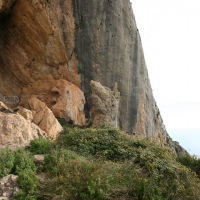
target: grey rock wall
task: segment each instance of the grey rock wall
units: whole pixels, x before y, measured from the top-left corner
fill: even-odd
[[[163,124],[153,96],[144,57],[140,36],[138,31],[133,13],[131,4],[129,0],[89,0],[74,0],[74,6],[75,24],[76,28],[75,37],[75,51],[78,59],[79,71],[82,83],[82,89],[85,94],[87,103],[85,108],[88,117],[90,115],[90,111],[92,104],[90,96],[91,92],[90,83],[91,80],[97,81],[106,87],[113,88],[116,81],[117,82],[120,95],[119,122],[119,128],[129,133],[141,138],[151,137],[158,141],[158,142],[165,143],[166,137],[165,139],[166,132]]]

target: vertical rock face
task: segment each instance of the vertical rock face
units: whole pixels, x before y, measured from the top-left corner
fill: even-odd
[[[87,102],[86,111],[88,114],[92,105],[90,98],[91,89],[89,84],[92,79],[99,82],[106,87],[113,88],[115,83],[118,83],[118,87],[120,94],[119,123],[120,128],[127,132],[143,138],[147,137],[151,137],[158,141],[163,142],[165,141],[165,130],[163,131],[162,121],[158,112],[155,101],[153,97],[147,70],[145,62],[139,33],[136,26],[131,4],[129,0],[106,0],[96,1],[76,0],[74,4],[74,9],[76,29],[75,51],[77,55],[82,83],[82,88],[85,94]]]
[[[13,7],[11,15],[3,18],[0,22],[0,78],[1,82],[0,89],[2,95],[16,95],[20,96],[29,92],[34,93],[42,93],[44,89],[43,84],[48,85],[50,80],[57,80],[63,78],[71,82],[76,85],[80,85],[80,83],[77,71],[76,60],[74,52],[74,24],[72,0],[55,0],[51,1],[41,0],[33,0],[27,1],[21,0],[17,0]]]
[[[20,97],[20,104],[25,106],[31,95],[35,95],[41,99],[54,111],[57,117],[63,117],[72,121],[76,124],[83,125],[85,122],[83,109],[85,101],[83,93],[79,88],[80,84],[79,76],[77,70],[77,60],[74,51],[74,34],[75,26],[73,14],[73,0],[55,0],[51,1],[41,0],[33,0],[27,1],[21,0],[17,0],[14,5],[11,14],[1,19],[0,24],[0,96],[16,96]],[[8,8],[14,0],[1,0],[2,13],[7,13]],[[68,99],[68,104],[63,102],[67,99],[67,95],[64,94],[70,89],[70,100]],[[57,94],[53,91],[55,87],[62,93]],[[14,102],[11,106],[17,106]],[[73,101],[73,107],[70,101]],[[71,90],[73,87],[73,93]]]
[[[56,117],[61,117],[74,122],[75,124],[84,125],[85,121],[84,113],[88,118],[92,112],[94,120],[96,114],[100,112],[94,109],[95,104],[94,100],[98,95],[94,98],[91,94],[93,90],[90,85],[91,80],[98,82],[112,97],[112,92],[108,88],[113,89],[116,83],[120,94],[119,103],[116,99],[114,109],[108,109],[104,114],[106,122],[110,119],[112,123],[128,133],[140,138],[152,138],[159,143],[165,144],[167,139],[167,134],[153,96],[144,57],[139,33],[137,29],[130,1],[131,0],[53,0],[49,1],[45,0],[0,0],[0,98],[7,96],[19,97],[19,102],[24,107],[28,108],[28,100],[33,94],[47,105],[53,112]],[[107,106],[112,102],[102,100]],[[86,99],[85,114],[83,109]],[[18,101],[13,101],[13,108]]]

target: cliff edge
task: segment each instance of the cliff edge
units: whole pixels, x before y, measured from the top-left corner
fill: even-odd
[[[42,0],[0,0],[0,100],[4,102],[8,107],[14,108],[20,105],[30,110],[29,99],[33,96],[44,102],[57,118],[61,118],[79,125],[85,125],[86,121],[85,118],[95,122],[95,126],[101,125],[104,121],[119,128],[136,138],[150,138],[160,144],[173,146],[174,145],[166,131],[160,113],[153,96],[145,61],[140,36],[136,24],[131,5],[130,0],[105,0],[97,1],[93,0],[89,1],[85,0],[54,0],[50,1]],[[104,110],[108,105],[114,108]],[[94,92],[98,90],[98,95]],[[104,93],[100,94],[102,90]]]

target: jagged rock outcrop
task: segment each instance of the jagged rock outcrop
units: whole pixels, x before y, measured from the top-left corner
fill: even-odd
[[[19,186],[17,180],[18,178],[19,177],[11,174],[9,175],[8,175],[0,179],[0,200],[9,200],[13,199],[15,192],[16,194],[19,190]]]
[[[117,89],[117,84],[113,91],[109,88],[102,86],[99,82],[91,81],[90,85],[91,87],[91,95],[92,103],[91,114],[92,122],[93,126],[94,126],[98,127],[107,124],[105,125],[110,125],[117,128],[118,127],[119,107],[120,94],[118,90]]]
[[[172,142],[173,146],[173,149],[175,149],[176,154],[180,156],[182,156],[188,154],[190,154],[178,143],[180,142],[174,141]]]
[[[55,117],[50,109],[46,106],[44,102],[40,101],[39,99],[34,96],[28,100],[28,104],[33,114],[33,122],[39,126],[45,133],[46,136],[52,139],[56,139],[56,138],[63,129],[62,127]]]
[[[60,117],[79,125],[84,125],[85,121],[84,113],[88,119],[93,112],[93,121],[103,121],[94,117],[97,112],[92,105],[91,88],[90,84],[91,80],[97,81],[106,88],[112,89],[117,82],[120,94],[119,109],[117,113],[115,109],[114,119],[118,117],[116,121],[110,116],[104,120],[111,119],[111,123],[128,133],[140,138],[151,138],[162,145],[166,145],[168,136],[158,109],[153,96],[143,53],[141,41],[132,10],[130,0],[102,0],[98,1],[76,0],[54,0],[50,1],[42,0],[27,1],[23,0],[18,0],[9,8],[10,14],[0,19],[0,96],[18,97],[21,102],[13,101],[13,108],[18,103],[24,107],[28,108],[28,101],[31,96],[34,95],[47,105],[53,112],[56,117]],[[86,98],[85,111],[83,109]],[[5,0],[0,0],[0,2],[8,2]],[[109,109],[103,114],[108,113]],[[53,136],[54,132],[49,135]]]

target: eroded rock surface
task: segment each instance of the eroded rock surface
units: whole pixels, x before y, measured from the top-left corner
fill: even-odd
[[[18,112],[14,112],[9,108],[2,102],[0,100],[0,148],[7,147],[15,148],[20,147],[24,147],[29,145],[30,141],[34,139],[39,137],[43,137],[46,133],[37,126],[36,124],[32,123],[32,113],[31,111],[24,108],[18,108]]]
[[[52,139],[56,139],[56,138],[63,129],[62,127],[58,121],[55,117],[50,109],[46,106],[44,102],[40,101],[39,99],[34,96],[28,100],[28,104],[33,114],[33,122],[39,126],[45,133],[46,136]]]
[[[10,174],[11,175],[8,175],[0,179],[0,200],[9,200],[13,199],[14,194],[19,191],[19,186],[17,182],[17,179],[18,177],[14,175]]]
[[[14,109],[14,112],[10,109],[2,102],[0,102],[0,148],[5,147],[10,147],[14,148],[19,147],[24,147],[29,145],[30,141],[36,138],[41,137],[48,137],[54,140],[62,130],[62,127],[57,120],[50,109],[46,105],[46,104],[34,96],[28,100],[29,109],[24,108],[20,106]]]
[[[78,125],[84,125],[85,123],[85,119],[84,108],[85,100],[84,93],[75,85],[66,80],[63,79],[55,80],[52,78],[48,78],[47,84],[44,84],[43,81],[37,82],[37,83],[30,86],[30,88],[29,92],[25,90],[22,95],[21,102],[23,106],[28,108],[27,104],[28,100],[33,94],[46,103],[47,107],[51,109],[53,113],[56,117],[65,119],[66,121],[70,121]]]
[[[41,95],[45,93],[44,85],[51,85],[54,80],[65,79],[78,86],[80,86],[79,76],[77,70],[77,61],[74,52],[74,34],[75,26],[73,14],[73,0],[52,0],[54,1],[39,0],[29,1],[25,0],[17,0],[13,6],[12,13],[9,17],[3,18],[0,22],[0,94],[7,96],[16,96],[21,97],[22,93],[27,96],[27,99],[30,98],[29,93],[37,94]],[[50,89],[46,95],[52,98]]]
[[[91,81],[91,83],[90,83],[92,94],[91,92],[92,106],[91,112],[92,122],[93,126],[94,126],[98,127],[107,124],[105,125],[110,125],[117,128],[118,126],[119,106],[120,93],[119,93],[117,89],[117,84],[116,86],[114,91],[113,91],[109,88],[102,86],[99,82]]]
[[[17,113],[19,113],[21,115],[27,120],[31,122],[33,121],[33,113],[29,110],[20,106],[17,108]]]
[[[85,118],[84,109],[85,99],[84,94],[78,87],[71,83],[65,80],[59,80],[52,89],[51,91],[54,98],[53,106],[51,108],[52,111],[56,117],[65,119],[66,121],[70,121],[77,125],[84,125],[85,123]]]
[[[35,124],[27,120],[19,114],[6,113],[0,112],[0,148],[7,147],[15,148],[20,147],[24,147],[29,145],[30,141],[36,138],[40,137],[44,137],[44,131],[43,131]]]

